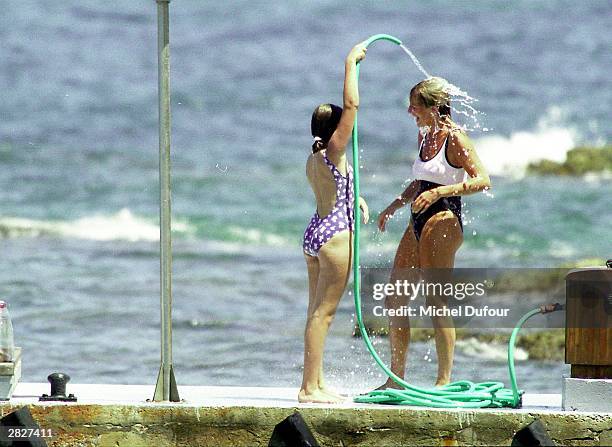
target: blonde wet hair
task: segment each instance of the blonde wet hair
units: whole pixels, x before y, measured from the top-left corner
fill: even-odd
[[[410,97],[414,97],[422,104],[426,107],[437,107],[441,117],[451,117],[450,96],[449,90],[450,84],[444,78],[438,77],[430,77],[420,82],[413,87],[410,92]]]

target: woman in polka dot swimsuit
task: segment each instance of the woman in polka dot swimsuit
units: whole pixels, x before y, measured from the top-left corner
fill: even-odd
[[[326,336],[349,277],[352,258],[351,248],[353,224],[353,203],[354,199],[352,173],[346,158],[345,148],[350,138],[359,101],[356,74],[356,63],[365,57],[366,49],[363,44],[358,44],[351,51],[345,60],[345,70],[343,108],[330,104],[323,104],[316,108],[312,116],[311,129],[314,140],[311,154],[307,162],[306,173],[316,199],[317,209],[304,234],[303,248],[308,271],[309,285],[309,304],[304,339],[305,344],[303,381],[298,396],[299,402],[333,403],[342,401],[343,397],[325,386],[323,375],[323,350]],[[364,200],[360,198],[360,207],[363,211],[364,223],[368,221],[368,208]]]
[[[336,187],[336,201],[334,206],[330,213],[322,219],[316,211],[304,233],[304,238],[303,247],[304,253],[310,256],[317,257],[322,246],[338,233],[347,230],[353,232],[354,191],[352,167],[347,165],[347,176],[343,175],[324,153],[323,158],[325,163],[329,168],[333,176]]]

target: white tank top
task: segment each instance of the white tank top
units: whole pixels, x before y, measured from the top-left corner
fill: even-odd
[[[425,138],[422,139],[418,154],[413,164],[413,176],[415,180],[424,180],[443,185],[449,185],[463,182],[465,178],[466,173],[464,169],[455,167],[451,165],[447,157],[448,139],[448,134],[445,141],[435,156],[431,159],[426,161],[422,160],[422,152]]]

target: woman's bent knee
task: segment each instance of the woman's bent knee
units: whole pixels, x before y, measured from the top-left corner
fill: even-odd
[[[331,325],[335,317],[335,309],[333,310],[329,309],[323,310],[316,309],[308,318],[308,323],[317,322],[322,323],[327,325]]]
[[[398,246],[394,260],[394,269],[415,268],[419,266],[418,253],[419,249],[418,242],[415,237],[412,225],[409,225],[407,229],[406,229]]]

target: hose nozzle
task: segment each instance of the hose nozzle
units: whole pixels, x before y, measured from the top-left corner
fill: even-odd
[[[557,303],[550,303],[552,304],[547,304],[540,306],[540,313],[544,314],[553,312],[557,311],[561,311],[565,309],[563,304]]]

